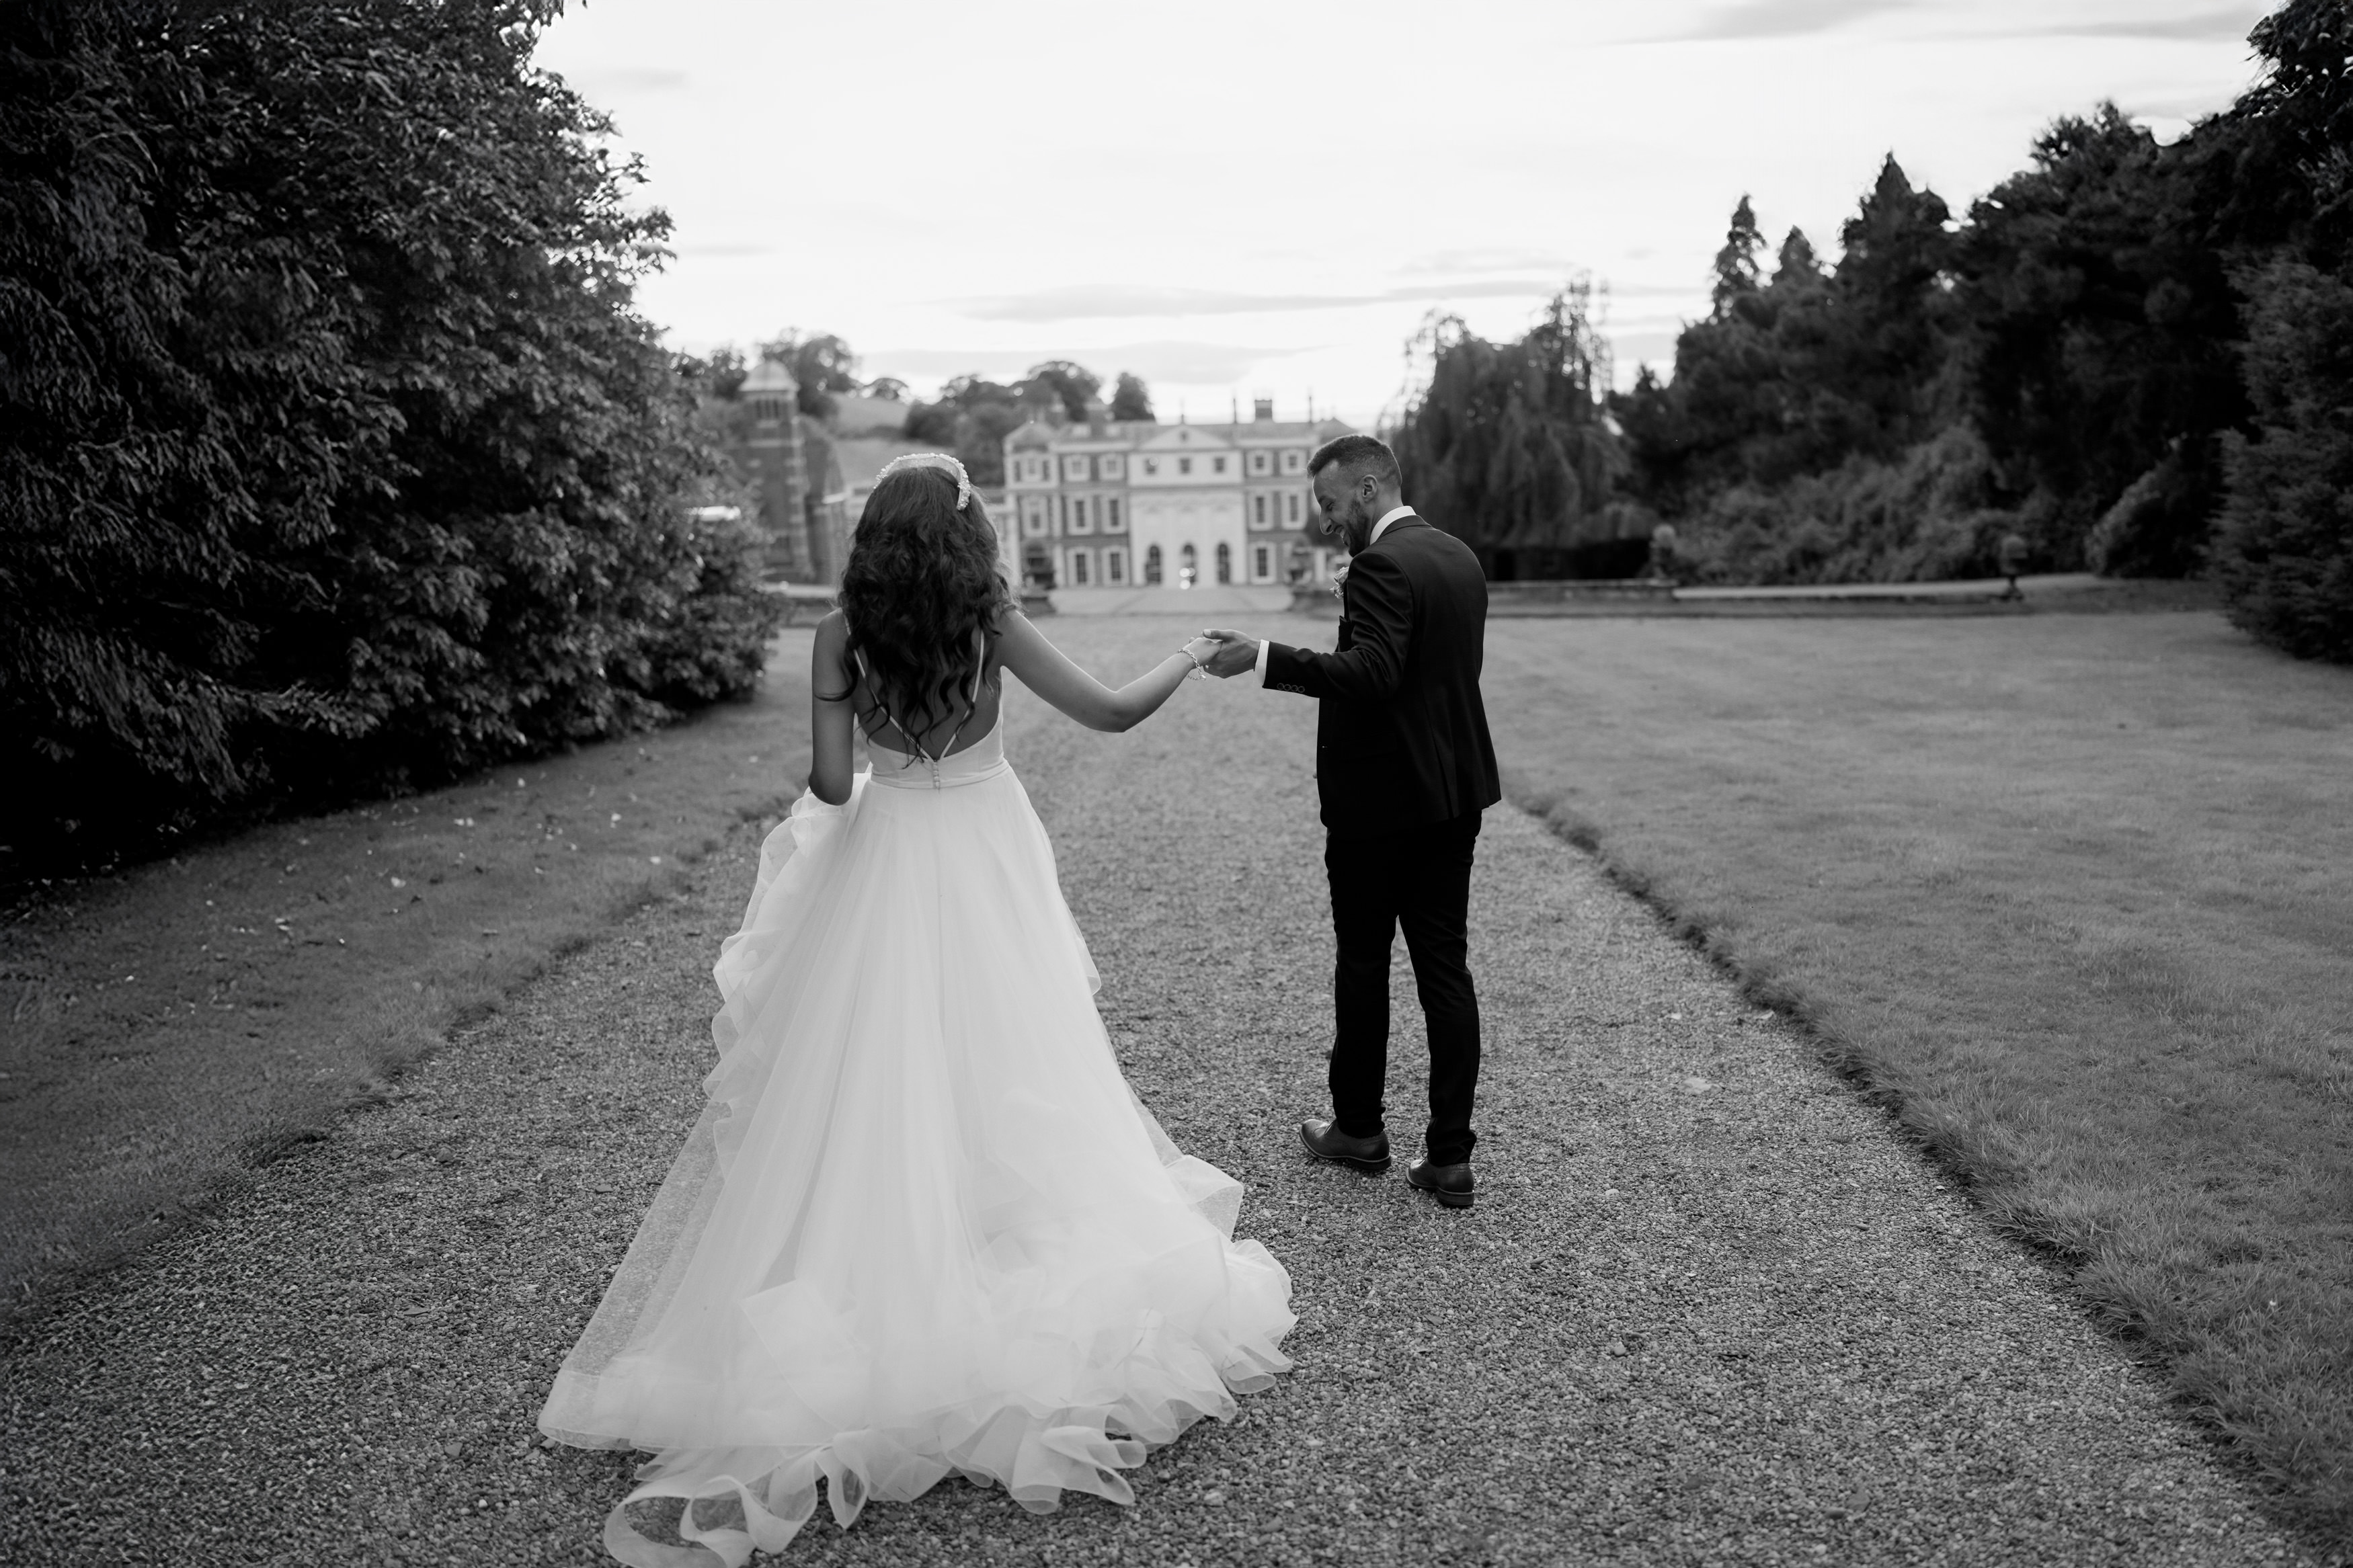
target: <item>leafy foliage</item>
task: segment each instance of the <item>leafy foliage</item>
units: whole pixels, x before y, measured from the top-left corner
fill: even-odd
[[[991,382],[975,374],[949,378],[936,401],[912,404],[903,429],[908,438],[954,449],[976,484],[992,487],[1004,484],[1003,442],[1015,429],[1034,417],[1056,424],[1087,419],[1099,405],[1102,379],[1083,367],[1064,360],[1034,365],[1023,379],[1010,385]],[[1152,419],[1148,388],[1140,377],[1122,373],[1108,414],[1112,419]]]
[[[2037,498],[2029,518],[2046,558],[2151,574],[2179,575],[2195,569],[2220,486],[2213,437],[2245,415],[2231,344],[2237,332],[2233,297],[2190,163],[2163,148],[2109,104],[2090,120],[2063,119],[2036,142],[2031,167],[2005,182],[1973,207],[1961,247],[1960,305],[1971,330],[1972,414],[2022,496]],[[2096,523],[2103,531],[2097,549],[2076,545]],[[2118,549],[2127,518],[2134,543]]]
[[[837,410],[836,395],[856,393],[862,387],[857,376],[859,359],[843,339],[834,334],[818,334],[804,338],[794,329],[788,329],[775,339],[758,344],[758,359],[782,364],[793,374],[797,387],[797,405],[799,414],[820,421],[832,417]]]
[[[0,237],[0,319],[13,345],[0,384],[0,694],[10,767],[39,823],[96,823],[122,835],[290,797],[431,777],[645,723],[749,684],[771,614],[736,563],[742,541],[685,520],[681,502],[712,466],[691,427],[691,396],[629,302],[635,279],[658,261],[667,220],[624,208],[633,172],[600,150],[601,118],[528,58],[547,8],[518,0],[389,0],[350,9],[114,2],[12,7],[0,43],[0,205],[23,216]]]
[[[2353,263],[2353,18],[2339,0],[2288,0],[2250,35],[2269,69],[2233,107],[2165,146],[2112,106],[2057,122],[2034,143],[2030,165],[1979,199],[1958,227],[1935,193],[1913,189],[1892,156],[1842,233],[1841,258],[1826,275],[1803,234],[1789,231],[1770,280],[1759,281],[1760,229],[1744,195],[1715,262],[1709,314],[1679,335],[1672,379],[1644,369],[1612,407],[1631,459],[1626,491],[1675,524],[1674,572],[1716,581],[1804,581],[1989,571],[1989,540],[2019,533],[2031,566],[2172,577],[2214,569],[2242,626],[2296,652],[2350,658],[2341,626],[2347,518],[2330,489],[2353,479],[2342,465],[2353,369],[2336,335]]]
[[[2223,437],[2230,490],[2218,542],[2216,567],[2232,620],[2263,640],[2298,657],[2353,663],[2353,283],[2299,260],[2281,258],[2242,280],[2252,300],[2245,355],[2248,387],[2255,406],[2253,438],[2232,433]]]
[[[1430,358],[1430,382],[1390,433],[1408,493],[1424,515],[1491,560],[1495,550],[1565,546],[1604,531],[1604,508],[1624,462],[1618,438],[1605,420],[1601,398],[1609,376],[1607,345],[1589,319],[1590,286],[1579,283],[1554,296],[1542,321],[1519,341],[1493,344],[1468,331],[1458,317],[1437,315],[1427,321],[1415,347]]]
[[[1111,418],[1116,421],[1152,422],[1155,417],[1147,386],[1142,378],[1131,373],[1122,372],[1118,376],[1109,409]]]

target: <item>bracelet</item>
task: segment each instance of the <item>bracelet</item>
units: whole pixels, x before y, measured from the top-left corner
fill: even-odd
[[[1197,657],[1192,655],[1188,646],[1179,647],[1178,653],[1188,660],[1192,666],[1192,672],[1186,678],[1207,679],[1208,676],[1206,668]]]

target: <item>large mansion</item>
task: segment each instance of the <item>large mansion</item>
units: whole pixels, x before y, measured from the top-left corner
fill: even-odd
[[[1315,527],[1306,460],[1318,444],[1354,429],[1340,421],[1282,422],[1273,418],[1271,399],[1259,399],[1250,422],[1217,425],[1093,420],[1057,426],[1032,420],[1009,434],[1005,444],[1008,542],[1017,536],[1023,576],[1063,587],[1279,584],[1303,578],[1327,579],[1336,552]]]

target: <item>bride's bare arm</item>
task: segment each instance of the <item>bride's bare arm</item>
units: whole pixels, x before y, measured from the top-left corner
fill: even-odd
[[[827,615],[815,630],[811,671],[811,767],[808,788],[824,803],[839,805],[849,797],[853,768],[852,701],[853,675],[848,667],[846,620],[839,610]]]
[[[1064,714],[1091,730],[1123,732],[1143,721],[1166,701],[1195,665],[1183,652],[1172,654],[1144,675],[1114,691],[1072,662],[1023,615],[1009,611],[999,625],[998,660],[1030,689]],[[1216,646],[1206,639],[1195,638],[1194,653],[1205,658]]]

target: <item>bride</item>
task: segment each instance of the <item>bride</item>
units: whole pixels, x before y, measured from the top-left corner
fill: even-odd
[[[927,453],[896,459],[880,477],[855,532],[836,611],[815,632],[810,788],[767,839],[742,930],[721,945],[708,1103],[541,1413],[542,1431],[572,1446],[655,1451],[604,1530],[608,1552],[639,1568],[686,1568],[783,1548],[814,1513],[820,1477],[835,1520],[848,1527],[869,1500],[912,1500],[952,1471],[1049,1512],[1067,1489],[1132,1502],[1120,1471],[1290,1366],[1278,1343],[1293,1325],[1287,1273],[1259,1242],[1231,1240],[1241,1188],[1216,1168],[1176,1151],[1124,1080],[1092,1002],[1098,975],[1059,888],[1051,844],[1002,751],[1002,672],[1090,729],[1124,731],[1155,711],[1214,645],[1200,639],[1115,692],[1078,668],[1007,602],[992,526],[955,458]],[[639,1534],[627,1504],[659,1496],[687,1500],[675,1546]],[[872,766],[852,775],[852,721],[866,731]]]

